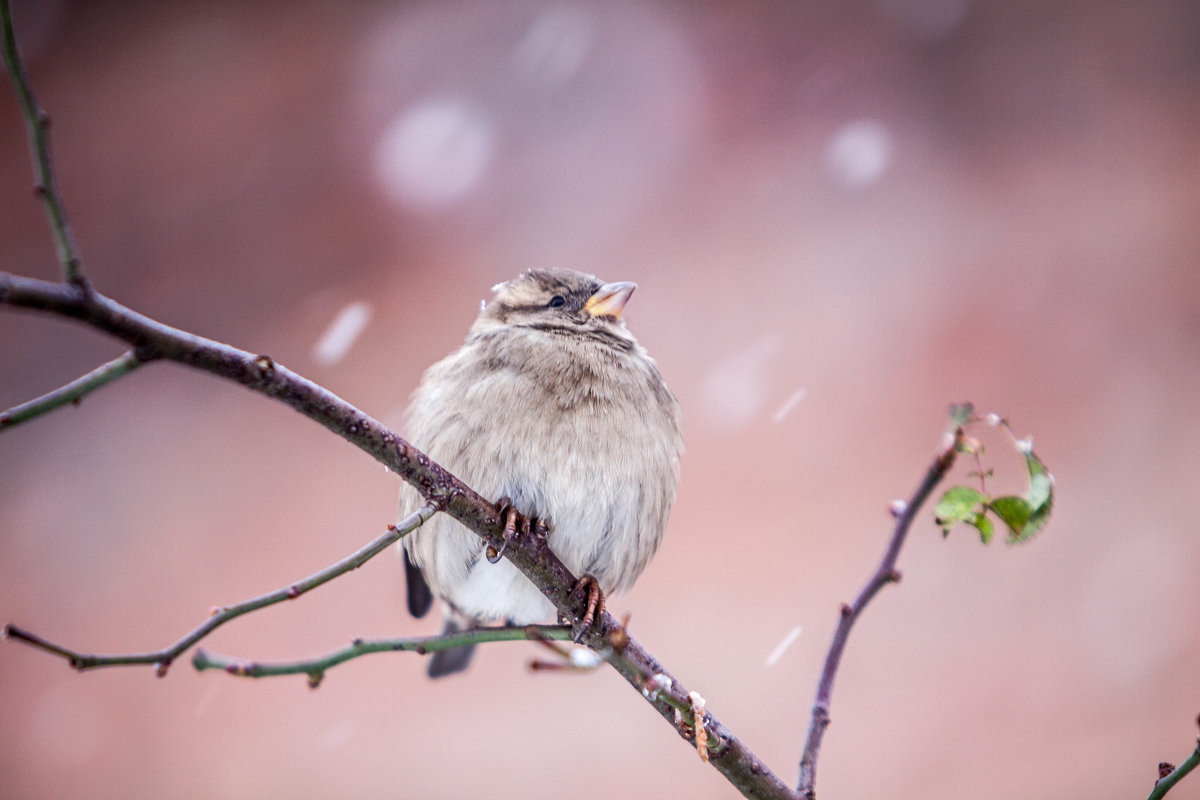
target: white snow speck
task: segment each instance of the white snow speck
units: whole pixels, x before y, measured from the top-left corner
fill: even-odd
[[[362,300],[344,306],[318,340],[313,349],[313,358],[319,364],[326,366],[336,364],[342,360],[367,325],[372,315],[371,306]]]
[[[796,626],[790,631],[769,655],[766,660],[765,666],[773,666],[782,656],[786,651],[795,641],[802,632],[802,626]]]
[[[784,420],[806,395],[806,389],[800,388],[793,392],[775,412],[772,417],[774,423],[779,424]]]

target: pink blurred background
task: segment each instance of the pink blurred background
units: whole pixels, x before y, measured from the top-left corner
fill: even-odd
[[[926,511],[901,559],[904,582],[882,593],[850,640],[817,781],[822,797],[1085,798],[1145,796],[1160,760],[1182,760],[1193,744],[1200,705],[1200,549],[1195,510],[1200,441],[1200,6],[1189,0],[1136,3],[937,0],[547,5],[534,3],[77,3],[17,2],[18,32],[41,103],[51,112],[60,179],[88,271],[101,291],[160,320],[275,357],[394,426],[423,368],[458,344],[490,285],[531,266],[567,266],[640,283],[627,317],[683,403],[689,449],[665,546],[634,592],[612,604],[633,614],[633,632],[784,778],[793,782],[815,681],[838,611],[874,566],[889,530],[888,502],[909,492],[935,452],[948,402],[969,399],[1029,434],[1058,479],[1057,515],[1031,545],[983,547],[963,528],[943,542]],[[142,667],[76,674],[47,654],[0,642],[0,797],[462,797],[734,796],[616,675],[529,675],[530,644],[487,646],[466,678],[429,683],[419,656],[381,654],[337,667],[315,693],[299,677],[250,682],[177,664],[163,681]],[[86,651],[156,650],[200,622],[209,608],[278,588],[352,552],[391,522],[397,482],[375,462],[286,408],[185,368],[156,364],[67,409],[0,435],[0,617]],[[432,633],[437,623],[406,616],[399,565],[389,554],[303,599],[235,621],[204,643],[213,652],[274,660],[322,654],[355,637]],[[0,310],[0,408],[50,390],[123,351],[120,345],[71,323]],[[53,279],[54,251],[35,201],[21,121],[9,91],[0,96],[0,269]],[[1019,461],[999,436],[988,451],[1003,488],[1021,488]],[[766,658],[796,625],[804,631],[771,667]],[[351,335],[337,343],[326,337],[337,318]],[[1175,793],[1200,798],[1195,775]]]

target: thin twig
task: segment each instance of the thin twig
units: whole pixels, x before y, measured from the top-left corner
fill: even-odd
[[[940,451],[924,477],[898,514],[891,538],[879,565],[851,604],[842,606],[840,618],[825,660],[812,709],[806,742],[800,761],[800,776],[797,790],[800,796],[810,800],[815,798],[816,767],[824,733],[830,722],[830,707],[833,685],[850,630],[869,602],[885,585],[900,579],[896,563],[908,531],[919,509],[932,491],[951,469],[963,437],[962,425],[956,425],[953,432],[948,434]]]
[[[38,105],[19,53],[13,29],[9,0],[0,0],[0,25],[3,29],[3,58],[18,100],[26,126],[36,181],[35,192],[42,202],[51,230],[64,280],[78,289],[88,291],[88,285],[57,186],[49,142],[49,117]]]
[[[420,637],[373,639],[355,639],[347,646],[321,657],[287,662],[258,662],[213,655],[198,649],[192,660],[193,667],[199,671],[218,669],[232,675],[255,678],[300,674],[308,675],[310,686],[314,688],[320,683],[328,669],[350,660],[373,653],[406,651],[426,654],[473,644],[504,641],[545,640],[570,640],[572,633],[570,626],[533,625],[521,627],[487,627],[434,636]]]
[[[1159,779],[1148,796],[1147,800],[1160,800],[1184,777],[1200,765],[1200,739],[1198,739],[1196,747],[1184,762]]]
[[[143,364],[133,351],[128,352],[73,381],[38,398],[16,406],[0,413],[0,431],[13,427],[40,415],[70,403],[77,403],[87,394],[127,374]]]
[[[347,557],[305,579],[270,593],[234,605],[216,608],[209,618],[171,646],[155,652],[106,655],[84,654],[50,642],[41,637],[10,624],[4,627],[4,635],[66,659],[73,668],[82,671],[102,667],[154,664],[158,676],[163,677],[171,664],[179,655],[225,623],[246,613],[287,600],[294,599],[340,575],[359,567],[429,519],[438,509],[434,503],[428,502],[397,525],[390,525],[385,533]]]

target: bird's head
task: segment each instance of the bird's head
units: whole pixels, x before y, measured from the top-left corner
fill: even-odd
[[[527,271],[513,279],[493,286],[494,297],[484,305],[476,327],[516,326],[554,333],[569,334],[607,333],[622,338],[628,337],[621,314],[637,285],[631,282],[606,283],[592,275],[565,269],[538,269]]]

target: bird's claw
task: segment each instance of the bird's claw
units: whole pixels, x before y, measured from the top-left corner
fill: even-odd
[[[495,564],[501,560],[511,540],[518,535],[527,535],[532,528],[540,532],[545,530],[544,524],[539,521],[533,521],[518,512],[508,497],[501,497],[497,504],[497,510],[499,514],[505,517],[505,526],[502,534],[503,541],[499,549],[488,544],[485,555],[489,563]]]
[[[604,610],[604,596],[598,581],[593,575],[584,574],[576,583],[570,592],[572,597],[578,592],[586,589],[586,608],[585,613],[579,623],[579,627],[573,636],[572,641],[578,644],[588,630],[602,617]]]

